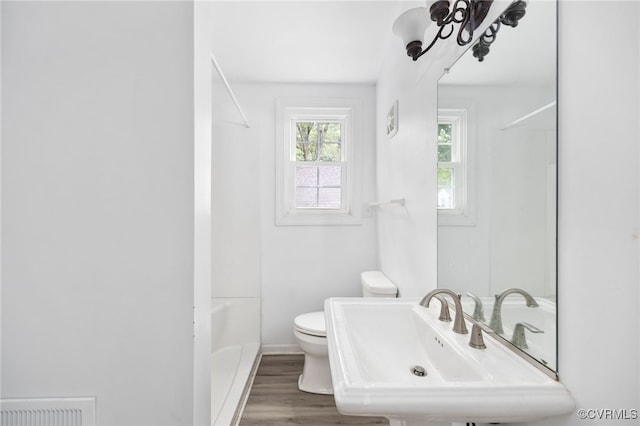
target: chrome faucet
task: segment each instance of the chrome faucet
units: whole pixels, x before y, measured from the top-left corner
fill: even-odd
[[[454,322],[453,331],[460,334],[467,334],[468,332],[464,319],[463,309],[460,300],[460,295],[458,295],[452,291],[447,289],[435,289],[430,292],[423,298],[419,304],[424,307],[429,307],[430,299],[439,294],[445,294],[451,296],[454,302],[455,306],[455,315]],[[444,302],[443,306],[447,304]]]
[[[481,299],[476,295],[470,292],[467,292],[466,295],[470,297],[474,302],[474,310],[472,316],[474,320],[484,322],[485,318],[483,310],[483,305]]]
[[[516,288],[505,289],[500,295],[495,295],[495,301],[490,322],[489,327],[499,334],[503,334],[504,332],[502,321],[501,312],[501,307],[504,300],[508,295],[515,293],[522,295],[525,298],[527,307],[537,307],[539,306],[533,297],[529,293],[524,290]]]
[[[511,343],[518,347],[522,349],[528,349],[525,333],[525,329],[527,329],[531,332],[536,333],[543,333],[543,330],[540,329],[527,322],[520,322],[517,323],[512,336]]]

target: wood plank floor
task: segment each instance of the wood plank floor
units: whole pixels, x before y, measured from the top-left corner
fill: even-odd
[[[320,395],[303,392],[297,389],[297,380],[302,371],[304,359],[303,355],[264,355],[261,360],[243,413],[238,426],[312,425],[317,426],[342,425],[389,425],[387,418],[373,417],[347,416],[341,415],[336,409],[333,395]]]

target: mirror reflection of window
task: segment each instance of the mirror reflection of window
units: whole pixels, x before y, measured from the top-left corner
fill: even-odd
[[[455,152],[452,139],[453,123],[438,123],[438,209],[452,209],[455,205],[454,191],[455,185],[455,172],[452,163],[452,156]]]
[[[446,110],[439,110],[438,123],[438,209],[441,214],[459,215],[465,212],[467,205],[467,166],[466,162],[467,128],[467,111],[463,109],[448,109]]]

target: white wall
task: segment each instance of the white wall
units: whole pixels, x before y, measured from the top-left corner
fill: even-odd
[[[377,86],[377,161],[376,165],[377,197],[381,200],[405,198],[405,207],[379,209],[377,226],[380,269],[399,287],[399,297],[421,297],[436,286],[436,265],[428,260],[436,257],[437,235],[431,224],[436,222],[436,198],[427,195],[436,191],[436,164],[431,157],[431,152],[435,152],[436,146],[433,141],[429,141],[427,135],[437,133],[436,123],[424,118],[435,115],[435,104],[428,100],[436,98],[436,86],[427,84],[427,79],[419,80],[419,67],[401,70],[402,74],[396,79],[393,70],[379,79]],[[386,135],[385,118],[388,110],[397,99],[399,106],[398,133],[391,139]],[[405,55],[394,59],[412,63]]]
[[[375,90],[373,85],[232,84],[233,90],[251,124],[251,129],[242,128],[240,115],[230,107],[215,121],[226,120],[224,132],[219,134],[222,139],[213,143],[229,145],[219,148],[227,153],[225,170],[236,184],[232,193],[219,193],[234,206],[226,212],[235,240],[227,249],[230,265],[225,266],[226,278],[220,281],[222,287],[213,293],[236,292],[250,296],[255,294],[254,282],[261,283],[262,339],[263,346],[294,345],[293,320],[297,314],[323,309],[323,301],[330,296],[360,296],[359,272],[377,268],[375,230],[375,218],[364,218],[362,225],[320,226],[275,226],[275,100],[280,97],[337,98],[362,98],[364,107],[362,147],[362,198],[365,202],[374,200],[375,177],[374,172],[374,120]],[[214,211],[217,196],[214,192]],[[216,152],[214,147],[214,165]]]
[[[2,2],[2,390],[2,397],[98,396],[98,425],[191,425],[193,416],[193,202],[193,5],[187,2]]]
[[[639,29],[640,11],[638,2],[580,1],[561,1],[559,9],[559,215],[559,374],[581,408],[637,409],[640,403],[639,349],[640,321],[638,313],[639,254],[638,248],[639,206],[639,141],[640,91],[638,86],[640,41]],[[378,120],[382,119],[392,99],[400,98],[400,132],[389,142],[378,125],[378,191],[385,195],[402,191],[408,198],[406,214],[379,218],[380,262],[384,271],[401,286],[401,291],[418,296],[435,286],[436,251],[435,178],[436,85],[442,69],[452,63],[456,52],[437,49],[419,65],[391,54],[378,84]],[[545,422],[552,425],[607,424],[602,420],[580,420],[572,414]],[[615,148],[615,172],[609,173],[602,167],[610,148]],[[600,31],[603,16],[616,25],[617,31]],[[613,313],[607,317],[605,306]],[[623,420],[616,424],[630,424]]]
[[[640,63],[640,4],[636,2],[561,2],[559,10],[559,232],[559,360],[560,376],[582,408],[638,408],[640,404],[639,335],[640,325],[638,304],[640,279],[638,257],[639,201],[639,171]],[[604,173],[603,165],[609,144],[605,141],[615,141],[616,173]],[[599,34],[583,29],[595,28],[605,15],[617,25],[618,31]],[[604,298],[610,299],[615,311],[612,321],[604,321],[599,313]],[[557,424],[579,424],[573,414]],[[610,127],[611,120],[629,125]],[[598,420],[597,424],[617,423]],[[589,419],[583,424],[594,424]]]

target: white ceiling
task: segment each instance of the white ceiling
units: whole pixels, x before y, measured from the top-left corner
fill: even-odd
[[[413,7],[424,6],[425,1],[373,0],[355,0],[321,1],[304,0],[276,1],[214,0],[214,32],[213,53],[228,80],[232,82],[338,83],[372,83],[376,81],[382,61],[391,48],[403,52],[402,41],[391,32],[392,24],[401,13]],[[517,28],[502,27],[489,55],[481,65],[467,54],[453,68],[456,72],[447,76],[448,83],[508,84],[525,79],[542,81],[555,77],[555,67],[548,67],[550,61],[555,62],[555,51],[550,51],[549,46],[555,46],[555,25],[549,25],[547,14],[555,11],[555,3],[547,0],[530,0],[526,15]],[[546,70],[553,70],[553,76]]]
[[[336,83],[375,82],[388,43],[396,43],[398,49],[402,49],[402,41],[391,33],[392,24],[400,13],[410,8],[424,5],[424,1],[364,1],[360,0],[324,1],[216,1],[214,3],[214,35],[213,54],[229,81],[252,82],[287,82]]]

